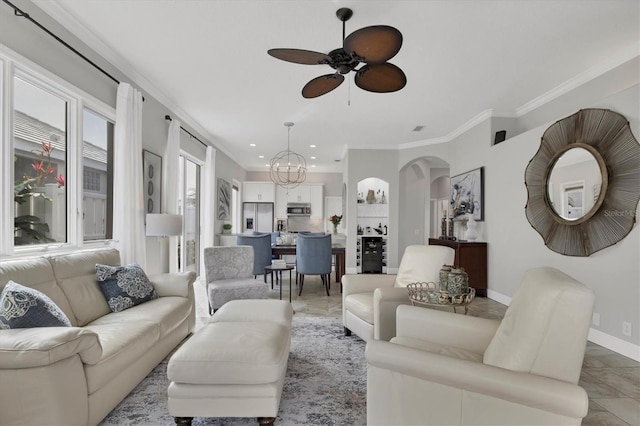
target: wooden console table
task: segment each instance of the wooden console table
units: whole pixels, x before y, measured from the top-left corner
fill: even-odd
[[[445,240],[430,238],[429,245],[438,245],[452,247],[455,251],[455,255],[454,264],[463,268],[468,275],[470,286],[475,288],[478,296],[486,297],[487,293],[487,242],[459,241]]]

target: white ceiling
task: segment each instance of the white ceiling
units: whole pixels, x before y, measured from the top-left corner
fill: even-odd
[[[403,148],[448,140],[486,114],[517,117],[555,95],[584,81],[585,76],[603,72],[639,54],[639,0],[325,0],[59,0],[55,2],[35,0],[38,5],[130,76],[141,88],[168,105],[183,120],[228,153],[247,170],[266,170],[265,164],[278,151],[286,147],[287,132],[282,123],[292,120],[291,148],[305,156],[313,171],[343,171],[339,162],[347,148]],[[366,26],[383,24],[397,27],[405,37],[401,51],[390,61],[404,70],[408,80],[407,87],[396,93],[376,94],[358,89],[349,78],[337,89],[316,99],[302,99],[301,88],[312,78],[332,72],[327,65],[308,66],[284,62],[267,55],[268,48],[300,48],[326,53],[342,45],[342,24],[334,14],[339,7],[351,7],[355,13],[345,28],[347,34]],[[412,131],[418,124],[425,127],[420,133]]]

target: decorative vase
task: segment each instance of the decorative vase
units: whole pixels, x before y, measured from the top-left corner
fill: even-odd
[[[453,266],[449,265],[443,265],[440,271],[439,272],[439,283],[438,290],[443,291],[448,291],[448,279],[449,273],[450,273]]]
[[[468,213],[467,229],[465,234],[465,238],[469,241],[473,241],[477,239],[477,222],[475,221],[473,213]]]
[[[334,223],[333,226],[333,234],[338,234],[338,224]]]
[[[368,190],[367,196],[366,199],[367,203],[372,204],[373,204],[376,202],[376,198],[374,190]]]
[[[456,295],[465,294],[469,292],[468,280],[468,276],[463,268],[452,268],[448,274],[447,281],[448,279],[447,287],[448,293],[452,295]]]

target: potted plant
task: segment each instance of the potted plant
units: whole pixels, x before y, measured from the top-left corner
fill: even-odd
[[[228,223],[224,223],[223,226],[223,234],[231,234],[232,224]]]

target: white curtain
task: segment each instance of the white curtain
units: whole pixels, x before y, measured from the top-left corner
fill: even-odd
[[[206,159],[204,169],[204,176],[202,184],[203,202],[201,210],[203,235],[202,234],[201,264],[203,272],[204,264],[204,248],[215,246],[214,234],[215,236],[215,218],[217,210],[216,206],[217,194],[217,188],[215,176],[215,166],[216,150],[209,145],[206,150]]]
[[[126,83],[120,83],[117,93],[115,134],[114,139],[114,178],[113,233],[120,253],[122,265],[126,265],[134,262],[140,264],[142,268],[146,268],[146,241],[144,220],[145,216],[143,186],[142,135],[142,108],[143,102],[141,93]]]
[[[163,212],[170,214],[178,214],[179,182],[180,140],[181,122],[173,118],[169,126],[166,149],[165,149],[163,165],[163,185],[164,189],[163,200]],[[178,243],[181,236],[171,236],[169,239],[169,272],[178,272]]]

